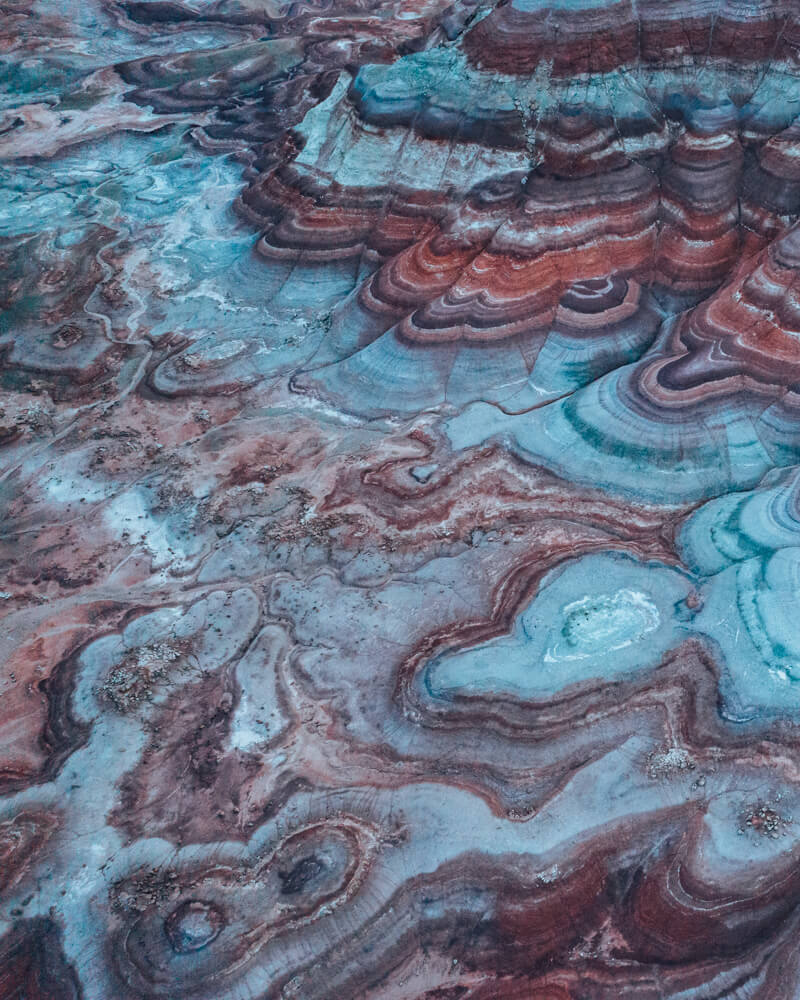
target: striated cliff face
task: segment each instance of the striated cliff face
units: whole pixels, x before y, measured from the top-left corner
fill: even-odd
[[[800,994],[800,309],[800,8],[795,0],[500,0],[318,0],[0,0],[0,1000],[787,1000]]]

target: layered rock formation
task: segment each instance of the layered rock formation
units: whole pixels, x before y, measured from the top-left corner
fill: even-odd
[[[0,996],[106,1000],[422,1000],[785,1000],[800,993],[795,941],[800,919],[800,649],[794,613],[800,588],[800,16],[792,0],[646,0],[278,2],[271,0],[103,0],[55,5],[0,2],[3,81],[0,129],[0,490],[2,513],[0,764]]]

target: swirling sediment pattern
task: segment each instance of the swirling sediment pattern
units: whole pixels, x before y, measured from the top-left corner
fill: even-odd
[[[784,1000],[800,997],[800,372],[800,10],[795,0],[303,0],[0,0],[0,955],[0,1000]]]

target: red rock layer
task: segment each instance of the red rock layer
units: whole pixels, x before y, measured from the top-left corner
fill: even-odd
[[[773,0],[744,8],[741,3],[727,2],[713,11],[700,2],[646,0],[642,3],[624,0],[588,9],[577,7],[512,2],[498,6],[466,34],[465,49],[475,64],[498,72],[531,75],[541,63],[550,65],[554,78],[604,73],[641,64],[656,66],[682,65],[685,60],[728,59],[754,64],[773,59],[795,63],[800,26],[791,0]]]

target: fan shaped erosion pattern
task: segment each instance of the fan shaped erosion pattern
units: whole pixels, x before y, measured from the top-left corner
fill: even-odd
[[[784,0],[0,0],[0,1000],[791,1000],[800,994],[800,6]]]

